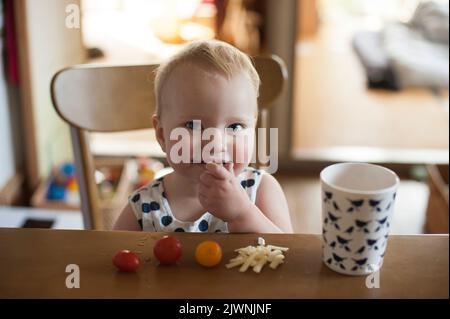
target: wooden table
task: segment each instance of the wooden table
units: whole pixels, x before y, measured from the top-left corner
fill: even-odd
[[[241,274],[237,268],[227,269],[223,266],[229,259],[235,256],[234,249],[256,243],[257,234],[208,234],[176,233],[183,245],[183,256],[176,266],[158,266],[152,254],[153,244],[163,233],[22,229],[0,229],[0,298],[81,298],[101,297],[116,298],[408,298],[449,298],[449,235],[391,236],[380,276],[380,288],[366,289],[366,276],[356,277],[341,275],[330,270],[321,262],[321,237],[317,235],[285,234],[265,234],[266,243],[290,247],[284,264],[276,270],[265,267],[259,275],[250,270]],[[213,239],[220,243],[224,252],[224,259],[219,267],[210,269],[203,268],[196,264],[193,255],[196,244],[205,239]],[[142,264],[137,273],[130,274],[117,272],[110,260],[119,249],[139,250]],[[68,289],[65,284],[68,275],[65,271],[68,264],[77,264],[80,269],[80,288]]]

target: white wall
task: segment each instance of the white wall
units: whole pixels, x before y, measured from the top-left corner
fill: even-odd
[[[38,169],[40,177],[46,177],[52,166],[58,164],[63,161],[72,159],[71,143],[68,127],[59,117],[54,110],[51,100],[50,87],[51,79],[56,72],[65,67],[85,62],[85,52],[82,42],[81,29],[71,29],[66,27],[66,6],[70,4],[79,4],[80,0],[25,0],[25,9],[28,45],[28,56],[30,69],[32,105],[34,117],[38,161]]]
[[[7,92],[7,87],[3,63],[0,63],[0,190],[7,183],[9,179],[13,177],[15,173],[14,150],[12,142],[11,117],[8,101]],[[3,48],[2,40],[0,37],[0,52],[2,52]]]

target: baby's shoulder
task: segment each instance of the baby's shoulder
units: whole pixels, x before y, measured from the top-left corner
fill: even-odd
[[[281,198],[285,196],[283,189],[279,181],[271,174],[265,173],[260,180],[259,185],[257,191],[257,198],[258,200],[256,204],[258,205],[262,203],[262,202],[271,201],[275,200],[275,202]]]

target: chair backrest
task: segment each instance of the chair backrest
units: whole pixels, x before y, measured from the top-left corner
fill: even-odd
[[[97,187],[95,183],[93,160],[87,137],[88,132],[112,132],[151,128],[151,117],[155,109],[155,101],[153,88],[154,78],[154,71],[158,65],[150,65],[106,66],[83,65],[75,66],[61,70],[52,78],[51,89],[53,104],[58,114],[70,127],[77,177],[81,200],[81,207],[85,228],[101,230],[103,226],[102,218],[98,203]],[[255,67],[261,79],[260,95],[258,101],[259,113],[262,118],[266,118],[266,111],[282,92],[287,76],[287,72],[284,62],[276,56],[254,57]]]

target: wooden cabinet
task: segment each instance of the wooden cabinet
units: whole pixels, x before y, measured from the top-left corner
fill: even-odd
[[[429,200],[427,210],[426,231],[430,233],[449,233],[449,166],[447,165],[427,165],[428,177],[428,183],[430,191],[429,196]]]

